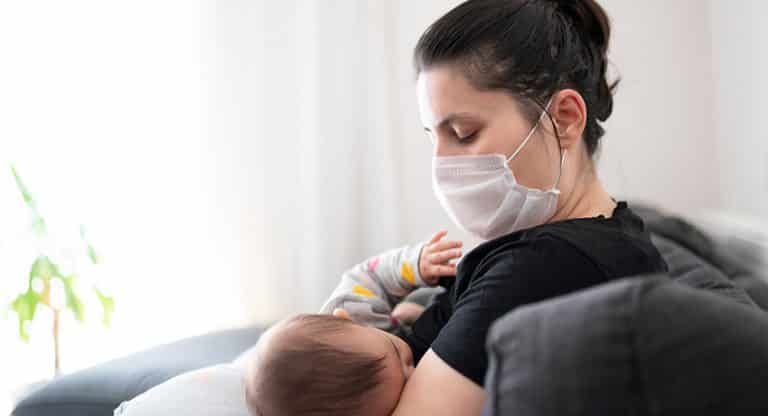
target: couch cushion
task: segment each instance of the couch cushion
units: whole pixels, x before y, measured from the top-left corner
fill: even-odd
[[[638,298],[642,293],[656,286],[667,278],[658,277],[646,279],[621,280],[564,296],[518,308],[494,322],[490,329],[486,344],[489,361],[485,382],[487,396],[483,416],[515,415],[547,415],[628,414],[642,404],[643,398],[637,373],[633,371],[633,356],[631,323]]]
[[[744,244],[743,230],[729,230],[729,236],[724,236],[714,230],[703,229],[678,216],[665,214],[653,206],[633,201],[632,206],[633,211],[642,218],[647,228],[651,233],[676,243],[718,269],[749,295],[750,299],[763,309],[768,311],[768,258],[755,247],[749,244]],[[768,239],[768,235],[761,238]]]
[[[745,290],[730,279],[720,270],[716,268],[680,244],[660,235],[653,233],[650,238],[668,265],[667,275],[682,284],[696,288],[713,291],[747,305],[756,306]]]
[[[496,321],[491,327],[487,341],[489,368],[485,381],[487,398],[482,415],[556,415],[560,416],[610,414],[641,415],[665,415],[694,414],[698,415],[751,414],[768,409],[768,395],[764,394],[768,379],[768,316],[760,309],[741,304],[719,294],[682,285],[662,275],[627,278],[554,299],[518,308]]]
[[[639,370],[642,374],[649,409],[653,415],[677,415],[686,410],[698,415],[735,415],[768,414],[768,397],[765,393],[768,382],[768,314],[758,308],[743,306],[710,292],[674,285],[666,285],[647,292],[638,304],[634,321],[635,348]]]
[[[184,372],[215,364],[229,362],[256,342],[263,330],[259,326],[212,333],[182,340],[108,362],[68,375],[62,376],[32,392],[18,403],[13,412],[12,416],[112,416],[114,410],[121,402],[129,400],[150,388]]]

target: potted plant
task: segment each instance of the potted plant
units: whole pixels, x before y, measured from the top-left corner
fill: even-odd
[[[26,326],[33,321],[39,308],[47,308],[51,310],[53,318],[52,334],[54,351],[54,375],[60,375],[60,352],[59,348],[60,332],[59,327],[62,314],[67,311],[71,312],[77,321],[83,322],[85,315],[83,300],[84,296],[92,294],[98,298],[102,308],[102,321],[105,326],[109,325],[111,315],[115,306],[113,298],[93,282],[85,288],[81,287],[77,273],[64,271],[56,261],[64,260],[40,249],[31,263],[30,270],[27,276],[26,289],[11,302],[9,307],[18,317],[19,338],[28,343],[30,337]],[[31,230],[37,239],[44,239],[48,232],[45,221],[38,211],[37,203],[25,185],[15,168],[11,165],[11,171],[24,202],[31,212]],[[86,237],[85,228],[80,225],[80,245],[85,249],[83,254],[94,265],[99,263],[99,258],[95,249]],[[76,264],[80,256],[72,255],[67,260],[72,264]]]

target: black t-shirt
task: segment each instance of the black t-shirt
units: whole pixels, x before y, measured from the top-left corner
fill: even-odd
[[[407,332],[397,332],[411,347],[417,362],[430,347],[446,363],[482,387],[488,363],[485,348],[485,340],[489,327],[495,320],[518,306],[551,298],[627,276],[667,271],[667,265],[651,241],[641,219],[629,209],[625,201],[619,201],[610,218],[603,216],[565,220],[546,224],[508,234],[482,243],[467,253],[457,266],[456,277],[442,277],[439,284],[448,290],[437,296]]]

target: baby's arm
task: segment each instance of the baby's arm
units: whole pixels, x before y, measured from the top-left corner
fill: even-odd
[[[408,294],[417,288],[436,285],[440,276],[455,276],[455,264],[449,264],[450,260],[461,256],[461,241],[440,241],[447,233],[443,230],[433,235],[427,242],[390,250],[377,256],[372,257],[344,272],[340,283],[321,309],[321,313],[332,313],[337,308],[343,309],[357,322],[387,330],[398,326],[397,319],[391,316],[393,308]]]
[[[397,325],[390,316],[392,309],[398,303],[408,294],[419,287],[429,286],[423,279],[419,270],[419,261],[422,248],[425,243],[420,243],[386,251],[381,254],[371,257],[347,270],[342,275],[341,281],[332,294],[322,307],[320,313],[332,313],[334,309],[339,308],[345,309],[352,317],[356,321],[362,324],[374,326],[383,329],[389,329]]]

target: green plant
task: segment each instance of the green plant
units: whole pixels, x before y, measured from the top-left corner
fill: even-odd
[[[55,362],[55,374],[60,374],[59,333],[59,324],[62,312],[69,309],[79,323],[84,321],[84,305],[82,301],[84,294],[78,284],[78,275],[74,273],[62,273],[62,269],[51,257],[48,253],[40,252],[33,261],[27,279],[27,288],[11,302],[10,309],[14,311],[18,318],[19,337],[26,342],[30,341],[26,325],[34,320],[37,308],[46,306],[53,312],[53,335]],[[36,202],[23,182],[15,167],[10,166],[18,189],[31,213],[31,230],[39,240],[43,238],[48,234],[46,223],[38,210]],[[102,321],[105,326],[109,325],[111,315],[115,307],[114,299],[100,290],[96,285],[92,284],[91,289],[100,302],[102,309]],[[80,237],[86,249],[87,258],[95,265],[99,263],[99,258],[93,245],[87,240],[84,227],[80,225]],[[56,302],[57,293],[63,292],[63,302]]]

